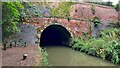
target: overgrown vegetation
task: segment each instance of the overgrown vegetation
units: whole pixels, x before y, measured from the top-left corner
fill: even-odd
[[[3,2],[2,5],[2,24],[3,30],[2,29],[3,33],[4,36],[2,37],[8,37],[13,34],[13,36],[16,32],[20,31],[18,28],[17,24],[20,23],[26,22],[32,20],[31,18],[37,17],[41,17],[43,14],[43,6],[38,5],[38,3],[28,2]]]
[[[19,2],[3,2],[2,5],[2,24],[3,30],[2,31],[4,32],[2,32],[4,36],[2,37],[7,37],[12,34],[20,30],[18,29],[17,24],[19,23],[20,19],[20,11],[24,8],[22,4]]]
[[[71,9],[71,5],[75,4],[72,2],[60,2],[57,8],[52,8],[51,11],[51,16],[53,17],[57,17],[62,18],[60,17],[65,18],[69,18],[70,14],[69,14]]]
[[[103,58],[104,59],[106,59],[112,62],[112,63],[119,64],[120,62],[120,28],[110,28],[100,31],[100,37],[97,38],[89,37],[89,39],[87,39],[84,37],[85,38],[81,37],[79,38],[75,37],[73,38],[72,45],[73,49],[76,49],[82,52],[84,52],[91,55]]]
[[[119,64],[120,62],[120,27],[120,23],[118,22],[117,24],[113,24],[109,26],[113,28],[110,28],[100,31],[99,36],[98,38],[89,37],[89,39],[87,38],[86,40],[86,33],[83,33],[84,36],[79,38],[75,37],[73,38],[72,45],[73,49],[76,49],[82,52],[84,52],[88,54],[106,59],[116,64]],[[33,3],[10,2],[3,2],[2,5],[2,17],[3,37],[9,37],[9,35],[13,34],[19,31],[20,31],[17,26],[18,23],[21,22],[25,21],[29,18],[36,17],[40,17],[42,16],[42,12],[39,7],[40,6],[34,5],[31,4]],[[71,5],[75,4],[72,2],[60,2],[57,8],[52,8],[51,11],[51,17],[67,18],[68,21],[70,21],[70,14],[69,14],[71,9]],[[48,64],[48,59],[47,57],[48,55],[44,48],[41,50],[42,54],[42,62],[43,66],[50,66],[49,62]],[[100,22],[99,18],[95,17],[92,21],[95,25],[96,28]],[[93,4],[91,9],[93,13],[94,15],[95,13],[95,7]],[[118,11],[120,8],[120,4],[117,4],[115,7],[116,10]],[[110,6],[113,4],[109,3],[106,5]],[[37,29],[39,34],[40,30],[40,29]]]
[[[41,62],[42,60],[42,65],[44,66],[48,66],[46,67],[51,66],[48,62],[48,55],[45,49],[41,49],[42,58]]]
[[[32,2],[3,2],[2,5],[2,29],[3,27],[2,31],[3,35],[3,39],[8,38],[12,35],[16,34],[16,33],[21,31],[18,29],[18,25],[17,24],[29,21],[31,20],[31,18],[37,17],[41,17],[42,13],[43,12],[39,9],[42,7],[40,7],[36,4],[35,4]]]
[[[24,2],[21,4],[25,7],[24,8],[20,14],[21,14],[21,20],[24,21],[25,21],[32,18],[33,16],[33,18],[36,17],[41,17],[42,13],[42,11],[40,9],[41,5],[40,7],[36,4],[31,3],[33,2]]]
[[[95,27],[99,26],[97,25],[100,24],[100,19],[96,16],[95,16],[92,21],[94,23],[94,27]]]
[[[108,6],[113,7],[112,2],[108,1],[109,2],[101,2],[103,1],[99,2],[89,2],[89,1],[86,3],[91,3],[95,4]]]
[[[118,4],[117,4],[114,6],[117,12],[118,10],[119,12],[120,6],[120,2],[119,0]]]

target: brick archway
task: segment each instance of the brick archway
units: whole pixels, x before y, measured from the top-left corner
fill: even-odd
[[[71,35],[71,37],[73,37],[73,33],[71,29],[68,27],[65,26],[67,25],[63,25],[65,24],[58,22],[59,23],[48,22],[51,24],[44,24],[44,27],[41,32],[43,32],[43,30],[52,25],[58,25],[64,27],[66,30],[67,28],[67,30]]]
[[[71,37],[72,39],[71,32],[70,34],[69,30],[66,29],[63,25],[57,24],[52,24],[50,25],[45,27],[42,33],[41,32],[40,42],[40,46],[53,45],[65,45],[69,46],[71,42]]]
[[[63,27],[70,33],[72,39],[74,36],[78,37],[82,36],[84,32],[90,35],[87,36],[91,35],[90,27],[90,23],[86,22],[82,20],[83,21],[79,20],[72,20],[68,21],[67,19],[57,18],[33,18],[34,21],[30,23],[32,23],[36,28],[37,32],[37,39],[40,39],[36,41],[39,42],[41,42],[41,38],[40,40],[42,32],[48,27],[52,25],[59,25]]]
[[[61,25],[67,29],[73,38],[73,36],[81,37],[79,36],[81,36],[83,32],[85,32],[89,34],[91,34],[90,27],[90,23],[84,21],[78,20],[72,20],[68,21],[67,19],[57,18],[36,18],[34,19],[33,17],[34,23],[33,24],[38,28],[40,28],[40,36],[41,34],[45,28],[49,26],[54,24]]]

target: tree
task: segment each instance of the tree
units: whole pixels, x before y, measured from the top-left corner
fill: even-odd
[[[119,0],[118,4],[115,5],[116,12],[117,11],[119,11],[120,7],[120,2]]]
[[[109,2],[104,2],[101,0],[102,1],[97,0],[99,1],[86,1],[84,2],[91,3],[101,5],[103,5],[113,7],[112,3],[114,2],[107,1]]]
[[[104,1],[102,0],[83,0],[83,2],[94,2],[98,3]]]
[[[23,9],[24,8],[22,4],[19,2],[3,2],[2,5],[2,32],[3,30],[2,34],[3,32],[3,37],[7,37],[12,34],[20,30],[18,28],[17,25],[20,19],[20,13],[21,9]]]

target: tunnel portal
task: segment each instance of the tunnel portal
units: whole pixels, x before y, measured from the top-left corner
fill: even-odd
[[[71,35],[67,29],[61,25],[51,25],[47,27],[43,30],[43,31],[41,35],[40,42],[40,46],[45,46],[58,45],[62,45],[69,46],[71,42]]]

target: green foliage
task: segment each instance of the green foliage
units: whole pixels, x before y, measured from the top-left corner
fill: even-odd
[[[20,14],[21,14],[21,19],[22,21],[26,21],[26,20],[31,18],[34,17],[41,17],[41,12],[42,12],[38,6],[39,5],[34,4],[30,2],[24,2],[22,3],[24,7],[24,8]]]
[[[81,38],[74,37],[73,40],[72,45],[73,49],[76,49],[82,51],[80,52],[85,52],[85,53],[95,56],[103,58],[101,59],[106,59],[112,62],[112,63],[119,64],[120,62],[120,40],[119,38],[120,34],[119,36],[120,30],[119,28],[109,28],[107,29],[106,29],[102,31],[100,31],[100,32],[102,36],[103,37],[96,38],[90,37],[89,39],[85,39],[81,37]],[[110,35],[111,33],[112,35],[112,36]]]
[[[48,55],[46,51],[44,50],[46,49],[41,49],[42,58],[42,62],[43,66],[50,66],[50,64],[48,62]]]
[[[99,26],[97,25],[101,23],[100,22],[99,18],[95,16],[92,21],[93,22],[95,27]]]
[[[88,3],[92,3],[95,4],[108,6],[113,7],[112,2],[101,2],[103,1],[97,2],[99,1],[95,2],[96,1],[92,2],[88,2]]]
[[[61,17],[66,18],[71,14],[69,14],[71,9],[71,5],[75,4],[72,2],[60,2],[57,8],[52,8],[51,12],[51,16],[54,17]]]
[[[72,42],[73,48],[81,48],[82,47],[84,42],[82,42],[76,37],[74,37]],[[82,39],[81,38],[81,40],[82,40]]]
[[[115,7],[116,11],[119,11],[120,9],[120,3],[116,4]]]
[[[104,5],[109,6],[113,6],[112,3],[113,2],[106,2],[106,4]]]
[[[112,62],[118,64],[116,63],[120,63],[120,40],[113,40],[111,41],[110,41],[104,45],[105,52],[107,57],[105,58],[111,61]]]
[[[111,22],[111,24],[110,22],[108,26],[114,28],[120,28],[120,22],[115,23],[117,22]]]
[[[3,34],[5,37],[8,36],[17,31],[19,31],[19,28],[18,30],[17,25],[20,19],[20,10],[24,8],[22,4],[19,2],[3,2],[2,5],[2,22],[3,30]]]
[[[100,37],[105,38],[103,37],[108,37],[113,39],[118,38],[120,38],[120,28],[107,28],[107,29],[100,31]]]
[[[67,20],[70,21],[71,17],[70,19],[70,15],[69,17],[68,15]]]

